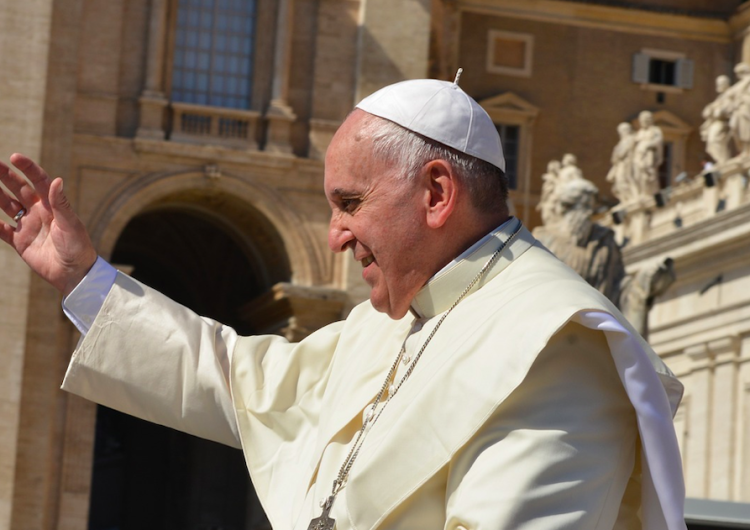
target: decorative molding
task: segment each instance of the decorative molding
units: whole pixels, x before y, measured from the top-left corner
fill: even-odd
[[[283,282],[276,284],[267,292],[240,308],[240,317],[251,324],[260,333],[275,333],[284,336],[291,341],[299,341],[321,327],[341,319],[349,298],[346,292],[338,289],[323,287],[310,287]]]
[[[487,57],[486,68],[488,73],[495,74],[500,74],[521,77],[531,77],[532,73],[534,42],[534,37],[532,34],[495,30],[488,30],[487,43]],[[513,41],[519,43],[522,47],[522,65],[516,66],[498,64],[496,54],[498,40],[505,41]]]
[[[688,135],[693,131],[693,127],[688,123],[669,111],[665,110],[662,110],[653,112],[654,123],[658,126],[662,128],[664,132],[671,131],[684,135]]]
[[[268,152],[283,154],[292,154],[291,135],[291,128],[297,117],[292,108],[281,99],[274,99],[271,102],[265,114],[268,125],[266,131],[266,139],[264,150]]]
[[[526,124],[531,124],[539,113],[540,109],[512,92],[507,92],[496,96],[479,101],[480,107],[481,105],[494,121],[498,121],[503,123]]]
[[[746,3],[742,3],[737,9],[734,15],[731,16],[728,23],[733,36],[737,39],[741,39],[747,34],[750,29],[750,4]]]
[[[670,14],[566,1],[544,0],[459,0],[458,5],[460,10],[496,16],[524,19],[559,24],[601,29],[641,35],[651,35],[678,39],[716,42],[726,44],[732,43],[732,31],[728,22],[722,20]]]
[[[701,343],[685,348],[684,351],[685,355],[695,362],[711,358],[712,356],[712,352],[705,343]]]
[[[738,356],[740,352],[740,340],[738,336],[734,335],[730,335],[719,339],[708,342],[707,346],[710,351],[713,358],[715,358],[728,353],[733,353],[734,356]]]
[[[204,174],[207,179],[211,181],[215,181],[219,180],[222,176],[221,168],[215,164],[211,164],[204,166]]]

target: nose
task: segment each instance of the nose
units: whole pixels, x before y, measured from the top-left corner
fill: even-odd
[[[341,216],[334,213],[331,218],[329,226],[328,238],[329,248],[334,252],[345,252],[355,239],[354,235],[346,225],[342,221]]]

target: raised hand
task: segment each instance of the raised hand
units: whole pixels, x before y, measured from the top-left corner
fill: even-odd
[[[61,178],[51,179],[44,170],[25,155],[15,154],[10,157],[11,163],[28,177],[34,187],[0,161],[0,180],[10,191],[12,196],[0,189],[0,208],[9,216],[16,219],[16,228],[0,219],[0,238],[11,246],[33,270],[65,295],[69,294],[92,267],[98,256],[82,222],[76,215],[63,191],[63,182]]]

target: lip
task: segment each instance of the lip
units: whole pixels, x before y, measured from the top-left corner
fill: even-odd
[[[363,268],[366,268],[375,261],[373,256],[372,255],[364,257],[360,260],[359,260],[362,265]]]

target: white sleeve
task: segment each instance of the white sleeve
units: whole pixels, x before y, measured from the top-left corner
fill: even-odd
[[[62,309],[65,314],[85,337],[92,325],[115,281],[117,270],[99,256],[96,262],[88,273],[74,289],[62,302]]]

